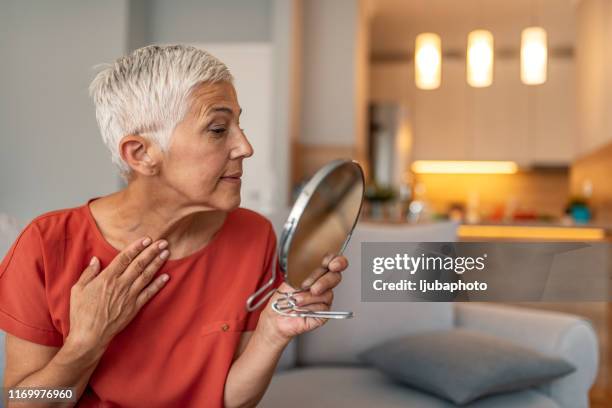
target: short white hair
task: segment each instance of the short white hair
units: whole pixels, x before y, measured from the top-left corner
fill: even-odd
[[[157,143],[163,151],[167,150],[173,130],[186,115],[190,106],[190,96],[195,87],[202,83],[233,82],[233,78],[226,65],[206,51],[191,46],[179,45],[170,45],[166,46],[150,45],[136,50],[129,55],[120,58],[110,64],[104,64],[91,83],[89,89],[95,105],[97,120],[104,142],[110,151],[113,163],[118,167],[122,177],[126,180],[131,172],[129,165],[121,158],[119,151],[119,142],[126,135],[137,134]]]

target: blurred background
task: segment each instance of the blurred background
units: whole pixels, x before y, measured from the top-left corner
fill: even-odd
[[[87,89],[97,66],[148,44],[186,43],[207,49],[226,63],[234,74],[246,132],[256,152],[245,164],[242,205],[270,215],[288,208],[302,184],[325,162],[342,156],[357,159],[365,168],[368,185],[363,221],[406,225],[456,222],[458,240],[572,240],[609,241],[612,222],[612,110],[612,1],[605,0],[178,0],[54,0],[0,0],[0,212],[8,215],[2,222],[20,227],[44,211],[80,205],[90,198],[107,194],[122,186],[100,137]],[[599,333],[603,361],[592,401],[610,401],[610,341],[612,314],[609,303],[592,303],[529,305],[581,314],[593,320]]]

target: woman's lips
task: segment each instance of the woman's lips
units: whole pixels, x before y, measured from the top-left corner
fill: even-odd
[[[226,177],[221,177],[221,180],[227,182],[235,184],[239,184],[241,183],[241,179],[240,176],[228,176]]]

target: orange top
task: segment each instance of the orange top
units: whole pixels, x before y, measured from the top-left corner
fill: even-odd
[[[224,385],[242,331],[255,330],[263,306],[253,312],[247,312],[245,305],[247,298],[271,277],[270,263],[275,259],[276,239],[271,223],[264,217],[250,210],[239,208],[229,213],[223,225],[207,246],[184,258],[166,261],[156,275],[168,273],[171,277],[164,287],[145,305],[128,326],[113,339],[92,375],[87,388],[77,407],[222,407]],[[119,252],[106,241],[97,227],[89,207],[92,198],[83,206],[51,212],[37,217],[21,233],[0,264],[0,328],[18,337],[40,344],[61,347],[69,332],[69,310],[70,290],[94,254],[100,259],[102,268],[106,267]],[[275,288],[283,282],[282,276],[278,270]]]

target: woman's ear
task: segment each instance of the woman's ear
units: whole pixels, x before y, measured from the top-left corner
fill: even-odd
[[[159,169],[159,164],[155,157],[158,157],[154,144],[139,135],[127,135],[121,139],[119,146],[119,151],[122,158],[130,167],[133,171],[145,176],[152,176],[157,174]]]

